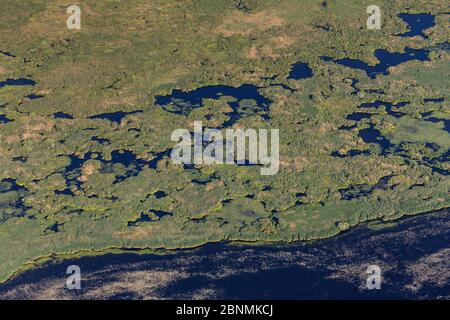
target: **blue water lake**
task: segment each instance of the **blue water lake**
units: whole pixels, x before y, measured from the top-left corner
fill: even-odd
[[[36,82],[30,79],[22,78],[18,78],[20,79],[6,79],[5,81],[1,81],[0,84],[0,88],[7,86],[26,86],[28,85],[33,86],[37,83]]]
[[[211,99],[216,100],[225,98],[232,111],[224,113],[230,118],[218,128],[224,128],[231,127],[242,118],[258,115],[267,120],[269,112],[269,108],[272,103],[272,101],[262,95],[259,90],[263,88],[250,84],[245,84],[236,87],[221,85],[217,85],[201,87],[190,91],[174,90],[168,95],[159,95],[155,97],[155,104],[162,107],[166,111],[180,115],[188,116],[194,109],[200,108],[204,106],[204,99]],[[306,63],[298,62],[293,64],[289,74],[288,79],[297,80],[309,78],[313,76],[313,71]],[[291,93],[296,91],[285,84],[273,83],[269,86],[280,86]],[[268,80],[274,80],[276,76],[269,78],[264,78]]]
[[[312,70],[307,63],[299,62],[292,65],[291,70],[289,74],[288,79],[298,80],[303,79],[311,78],[313,76],[313,72]]]
[[[424,34],[424,30],[425,30],[434,26],[435,24],[435,17],[431,14],[426,13],[414,14],[403,13],[398,15],[404,22],[408,24],[409,31],[399,35],[401,37],[409,37],[420,36],[424,38],[429,38]]]
[[[267,119],[269,107],[273,102],[259,93],[259,87],[248,84],[244,84],[238,87],[227,86],[223,85],[207,86],[190,91],[185,92],[180,90],[173,90],[170,95],[155,97],[155,104],[160,106],[165,110],[169,112],[185,116],[189,115],[191,111],[197,108],[203,107],[203,99],[212,99],[217,100],[226,97],[231,97],[231,100],[226,101],[233,111],[225,113],[229,118],[221,127],[230,127],[240,119],[248,116],[257,114]]]
[[[12,121],[4,115],[0,115],[0,124],[2,124],[7,123]]]
[[[427,49],[415,49],[406,47],[402,53],[396,52],[390,52],[384,49],[376,49],[374,52],[374,56],[379,60],[378,64],[372,66],[365,62],[357,59],[346,58],[340,59],[334,59],[326,56],[322,56],[321,59],[327,62],[331,61],[344,66],[365,71],[368,77],[372,79],[375,79],[377,75],[389,75],[389,67],[394,67],[406,62],[415,60],[420,61],[429,61],[429,55],[430,51]]]

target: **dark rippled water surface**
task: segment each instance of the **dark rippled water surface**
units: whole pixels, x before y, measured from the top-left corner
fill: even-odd
[[[255,246],[239,246],[228,244],[210,244],[194,250],[181,251],[166,255],[125,253],[82,258],[49,263],[21,274],[0,287],[0,298],[6,298],[129,299],[156,298],[161,299],[317,299],[450,299],[450,247],[450,228],[449,210],[439,212],[421,215],[402,219],[394,225],[360,226],[334,238],[307,243]],[[74,264],[80,266],[82,276],[82,290],[69,290],[65,287],[67,266]],[[366,285],[368,275],[366,271],[369,265],[378,265],[382,271],[381,290],[367,290]]]

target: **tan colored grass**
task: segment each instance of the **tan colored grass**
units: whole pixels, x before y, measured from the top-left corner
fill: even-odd
[[[9,70],[7,68],[0,65],[0,74],[3,74],[9,72]]]
[[[44,118],[45,117],[36,117],[31,121],[26,123],[23,127],[22,139],[26,140],[28,139],[32,140],[36,140],[40,138],[41,134],[45,133],[49,133],[53,131],[54,127],[55,124],[53,120]]]
[[[247,58],[252,59],[253,59],[253,60],[258,58],[258,51],[256,47],[251,47],[248,51],[248,52],[246,56]]]
[[[97,169],[95,165],[91,163],[87,163],[83,165],[82,170],[82,174],[79,178],[78,180],[84,182],[88,181],[89,177],[97,171]]]
[[[270,39],[270,41],[275,47],[283,49],[286,48],[290,47],[291,45],[295,43],[295,38],[285,35],[279,35],[281,36],[277,36]]]
[[[284,25],[285,21],[277,12],[270,10],[264,10],[259,12],[251,14],[246,14],[242,12],[238,11],[234,11],[227,15],[225,17],[220,25],[214,30],[216,33],[220,33],[226,36],[239,35],[245,35],[249,34],[253,31],[264,31],[274,27],[278,27]]]

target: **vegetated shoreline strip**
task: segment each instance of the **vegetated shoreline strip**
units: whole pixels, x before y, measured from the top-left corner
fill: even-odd
[[[4,284],[25,272],[30,271],[35,268],[46,263],[56,262],[66,260],[94,256],[99,257],[108,254],[151,254],[158,255],[175,254],[179,252],[197,249],[205,245],[209,244],[230,243],[228,244],[238,243],[242,245],[260,245],[267,246],[279,244],[293,245],[300,243],[311,243],[314,241],[329,239],[352,231],[356,228],[381,219],[369,219],[361,222],[349,229],[340,231],[334,235],[314,238],[306,240],[284,241],[268,241],[262,240],[252,241],[238,240],[240,239],[214,241],[206,242],[199,245],[169,249],[161,247],[157,248],[143,247],[139,248],[113,247],[107,247],[103,249],[83,249],[71,252],[59,253],[52,253],[46,256],[39,257],[27,263],[3,279],[0,279],[0,286]],[[381,220],[381,224],[395,222],[400,223],[404,220],[415,216],[433,214],[450,213],[450,206],[428,211],[405,214],[399,217],[392,219]]]

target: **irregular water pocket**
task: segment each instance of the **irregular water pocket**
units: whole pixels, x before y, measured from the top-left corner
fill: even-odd
[[[291,70],[289,74],[288,79],[298,80],[303,79],[305,79],[309,78],[313,76],[313,72],[311,68],[305,63],[299,62],[292,65]]]
[[[433,15],[425,13],[414,14],[404,13],[397,15],[408,25],[409,31],[397,36],[404,37],[409,37],[420,36],[424,38],[429,38],[422,32],[426,29],[433,27],[435,24],[435,18]]]
[[[226,101],[233,111],[225,113],[229,118],[221,127],[227,127],[231,126],[241,118],[257,114],[267,118],[268,111],[272,101],[266,98],[259,93],[259,87],[249,84],[244,84],[236,87],[221,85],[207,86],[189,91],[173,90],[171,94],[163,96],[155,96],[155,104],[162,107],[165,111],[181,115],[187,116],[195,109],[203,107],[203,99],[210,99],[217,100],[225,96],[233,97],[234,101]]]
[[[399,65],[408,61],[418,60],[419,61],[429,61],[429,49],[415,49],[406,47],[403,53],[394,52],[390,52],[384,49],[377,49],[374,51],[374,55],[379,61],[379,63],[373,66],[366,63],[366,62],[356,59],[347,58],[339,59],[335,59],[325,56],[320,57],[322,61],[333,62],[337,64],[351,68],[365,71],[369,78],[375,79],[378,74],[389,75],[389,68]]]
[[[5,81],[1,81],[0,84],[0,88],[7,86],[24,86],[29,85],[33,86],[37,83],[36,82],[30,79],[20,78],[18,79],[6,79]]]

